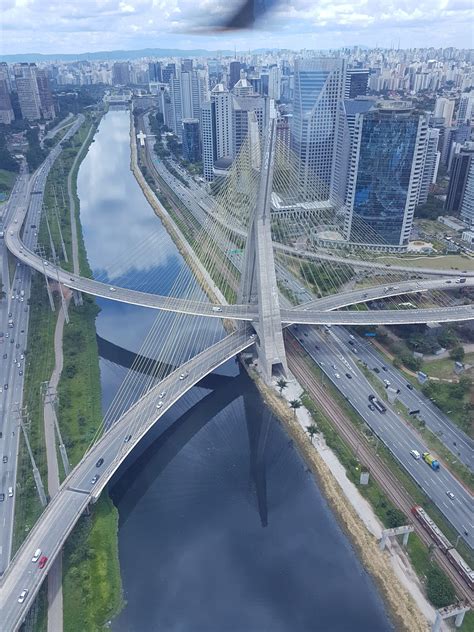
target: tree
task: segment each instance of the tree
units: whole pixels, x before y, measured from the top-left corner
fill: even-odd
[[[312,444],[313,444],[313,440],[314,436],[318,434],[320,432],[315,424],[312,424],[308,426],[307,427],[306,429],[308,433]]]
[[[465,354],[464,349],[462,345],[457,345],[451,349],[449,354],[452,359],[456,361],[462,362],[463,359]]]
[[[432,565],[432,566],[427,573],[427,594],[428,598],[435,607],[440,608],[451,604],[455,601],[456,595],[453,586],[450,581],[437,565]]]
[[[280,378],[277,382],[277,385],[279,389],[280,393],[281,396],[283,391],[288,385],[288,383],[284,378]]]
[[[301,401],[297,399],[293,400],[292,399],[289,403],[291,409],[292,407],[294,414],[295,418],[296,416],[296,410],[300,408],[302,405]]]

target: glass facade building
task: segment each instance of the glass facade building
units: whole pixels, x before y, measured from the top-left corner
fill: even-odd
[[[186,161],[193,163],[201,160],[200,134],[199,119],[184,119],[182,122],[183,130],[182,134],[183,148],[183,156]]]
[[[411,230],[414,211],[418,198],[423,168],[428,129],[425,117],[415,113],[408,107],[404,109],[401,102],[388,102],[378,109],[359,116],[356,125],[356,141],[353,146],[351,159],[352,181],[349,193],[349,238],[352,242],[398,246],[407,246]]]

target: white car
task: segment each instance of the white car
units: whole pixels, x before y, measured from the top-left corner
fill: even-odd
[[[49,262],[45,260],[43,262],[44,266],[48,266],[49,264]]]
[[[163,403],[164,402],[160,401],[156,404],[156,408],[159,409],[161,409],[162,405],[163,407]]]
[[[40,557],[41,555],[41,549],[38,548],[34,553],[34,554],[31,561],[34,563],[36,563]]]
[[[180,374],[179,378],[180,380],[184,380],[188,375],[188,373],[183,373],[181,374]]]
[[[391,384],[389,380],[385,379],[384,378],[384,383],[386,387],[390,386],[390,384]]]
[[[20,594],[20,595],[18,599],[18,603],[22,604],[25,600],[26,596],[27,596],[29,591],[26,589],[24,589]]]
[[[109,287],[109,289],[111,292],[115,292],[117,290],[113,287]]]
[[[166,391],[162,391],[159,395],[159,398],[162,399],[165,397],[166,393]]]
[[[335,377],[339,379],[340,379],[340,374],[339,373],[335,373]]]
[[[410,453],[415,460],[419,460],[421,457],[420,453],[417,450],[413,449],[409,451],[411,452]]]
[[[452,500],[454,500],[455,497],[453,492],[449,491],[446,491],[446,495]]]
[[[213,306],[212,309],[213,312],[222,312],[222,308],[217,306]]]

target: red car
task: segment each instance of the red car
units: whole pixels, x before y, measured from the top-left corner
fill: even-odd
[[[39,567],[41,570],[45,566],[48,559],[46,556],[42,556],[39,561]]]

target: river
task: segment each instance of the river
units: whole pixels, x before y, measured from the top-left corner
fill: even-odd
[[[110,491],[119,512],[119,550],[126,607],[111,625],[114,632],[303,632],[314,630],[325,632],[381,632],[392,629],[381,598],[287,434],[266,407],[252,382],[233,360],[202,384],[197,386],[162,419],[146,442],[113,479]],[[184,266],[183,259],[145,199],[130,169],[129,136],[129,112],[111,110],[102,120],[99,130],[79,171],[78,184],[83,232],[89,260],[95,276],[160,293],[169,293],[178,270]],[[126,373],[129,355],[119,348],[137,351],[157,315],[155,311],[98,299],[101,311],[97,319],[98,336],[116,346],[101,344],[101,376],[104,412],[108,407]],[[158,236],[159,248],[145,249],[151,234]],[[209,324],[209,338],[218,338],[221,325]],[[116,264],[120,256],[128,259],[120,270]]]

